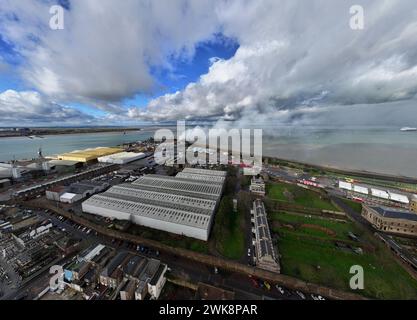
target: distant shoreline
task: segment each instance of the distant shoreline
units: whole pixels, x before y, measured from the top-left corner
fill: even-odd
[[[312,169],[339,174],[358,177],[389,181],[406,183],[413,184],[417,184],[417,178],[412,177],[408,176],[396,175],[364,170],[346,169],[329,165],[319,165],[311,163],[302,162],[294,160],[286,159],[270,156],[266,156],[263,158],[278,162],[279,164],[288,165],[296,165],[308,170],[308,169]]]
[[[269,159],[269,161],[275,162],[279,164],[283,164],[292,165],[298,166],[303,169],[310,169],[322,171],[351,176],[381,180],[414,184],[417,184],[417,178],[410,176],[398,175],[385,173],[381,172],[371,171],[356,169],[343,168],[329,165],[319,165],[317,164],[299,161],[292,159],[287,159],[274,156],[267,156],[263,155],[263,160]],[[219,148],[218,151],[223,152],[230,152],[229,148],[228,150]],[[202,148],[207,148],[207,145],[202,144],[200,145],[194,145]]]
[[[144,129],[140,128],[56,128],[52,129],[44,128],[39,128],[35,129],[31,129],[30,133],[23,134],[19,132],[8,132],[4,134],[0,133],[0,138],[26,137],[28,138],[32,136],[38,136],[43,137],[41,136],[55,135],[78,134],[103,133],[120,132],[125,132],[140,131]]]

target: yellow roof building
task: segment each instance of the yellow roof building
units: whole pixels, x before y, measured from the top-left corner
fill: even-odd
[[[87,162],[95,160],[100,157],[101,157],[117,153],[124,151],[125,150],[121,148],[107,147],[98,147],[100,148],[89,149],[67,153],[62,154],[58,156],[58,159],[61,160],[73,161],[82,162]]]

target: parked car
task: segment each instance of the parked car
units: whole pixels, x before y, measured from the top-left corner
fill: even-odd
[[[296,294],[303,300],[307,299],[306,298],[305,295],[301,292],[300,291],[296,291]]]
[[[250,278],[253,286],[257,288],[258,287],[259,287],[258,283],[254,278]]]
[[[281,293],[283,296],[285,293],[285,292],[283,288],[277,285],[276,286],[277,291]]]

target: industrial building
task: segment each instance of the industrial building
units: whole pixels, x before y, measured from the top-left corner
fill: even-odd
[[[251,212],[254,225],[253,231],[255,235],[255,256],[257,267],[274,272],[280,272],[280,266],[277,255],[274,248],[269,228],[266,211],[263,202],[260,200],[255,200],[253,203],[253,209]]]
[[[98,162],[106,163],[119,164],[121,165],[129,163],[138,160],[142,159],[146,157],[145,153],[124,152],[119,152],[121,153],[117,153],[106,156],[100,157],[98,158]]]
[[[39,176],[44,173],[42,168],[39,169],[37,166],[33,167],[30,167],[30,165],[12,164],[4,163],[0,163],[0,178],[3,179],[9,179],[18,180],[27,179]]]
[[[82,195],[82,198],[85,198],[89,196],[103,191],[109,187],[109,184],[106,182],[95,181],[87,180],[83,180],[83,181],[71,184],[67,189],[68,192]]]
[[[73,204],[77,202],[82,200],[83,198],[83,196],[79,194],[70,193],[66,192],[60,196],[60,200],[58,200],[62,203],[71,204]]]
[[[66,188],[65,186],[58,185],[60,186],[55,186],[47,190],[46,191],[46,199],[54,201],[59,202],[60,200],[61,195],[65,194]]]
[[[74,183],[69,186],[55,186],[50,189],[46,190],[46,199],[59,202],[72,204],[76,202],[86,198],[92,195],[103,191],[109,187],[109,184],[105,182],[101,182],[85,180],[83,181]]]
[[[178,173],[176,177],[179,178],[194,180],[203,181],[211,181],[219,183],[223,183],[225,181],[226,177],[226,172],[223,171],[219,171],[203,169],[189,168],[185,168],[182,172]]]
[[[49,160],[49,165],[51,169],[60,173],[74,172],[77,169],[82,167],[83,163],[78,161],[64,160]]]
[[[384,207],[371,206],[363,205],[362,212],[362,216],[367,220],[377,229],[384,232],[396,234],[400,235],[413,236],[417,236],[417,215],[413,212],[402,210]]]
[[[80,162],[85,163],[95,161],[100,157],[102,157],[113,154],[122,152],[124,150],[120,148],[108,147],[97,147],[99,148],[81,150],[79,151],[74,151],[69,153],[65,153],[58,156],[58,160],[62,160]]]
[[[112,171],[114,171],[117,167],[117,165],[111,164],[107,164],[95,168],[71,175],[62,177],[57,179],[33,186],[14,192],[13,195],[14,197],[21,198],[28,197],[26,198],[32,197],[32,198],[43,193],[48,190],[58,185],[61,185],[89,178]]]
[[[113,187],[103,194],[95,195],[81,204],[84,212],[121,220],[128,220],[136,224],[152,228],[207,241],[209,236],[215,212],[222,193],[226,173],[221,171],[191,169],[172,177],[157,175],[149,175],[143,176],[130,184],[124,184]]]

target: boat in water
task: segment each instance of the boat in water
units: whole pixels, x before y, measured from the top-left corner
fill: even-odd
[[[404,127],[400,129],[402,132],[412,132],[417,131],[417,128],[405,127]]]

